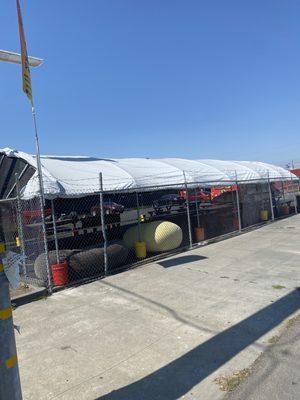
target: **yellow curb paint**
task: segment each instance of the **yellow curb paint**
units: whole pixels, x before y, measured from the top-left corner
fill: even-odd
[[[12,315],[12,309],[13,308],[9,307],[5,309],[0,309],[0,320],[5,320],[11,317]]]
[[[12,368],[16,363],[17,365],[18,360],[17,359],[17,355],[15,355],[5,361],[6,366],[8,369]]]

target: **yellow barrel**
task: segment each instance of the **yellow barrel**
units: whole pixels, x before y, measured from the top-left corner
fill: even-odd
[[[203,227],[195,227],[194,230],[194,234],[196,242],[200,242],[205,240],[205,231]]]
[[[16,245],[17,247],[21,247],[21,241],[19,237],[17,235],[16,240]]]
[[[135,241],[135,253],[137,258],[146,258],[147,254],[146,249],[146,244],[145,242],[141,242],[137,241],[136,243]]]
[[[134,248],[136,242],[146,242],[146,248],[148,252],[163,252],[172,250],[179,247],[182,241],[183,237],[181,228],[177,225],[171,222],[167,221],[155,221],[147,223],[142,223],[139,227],[136,225],[129,228],[124,234],[123,239],[124,243],[127,248]]]
[[[288,204],[282,204],[281,207],[281,211],[283,215],[289,215],[290,209]]]
[[[261,210],[260,213],[260,220],[263,221],[267,221],[269,219],[269,215],[268,210]]]

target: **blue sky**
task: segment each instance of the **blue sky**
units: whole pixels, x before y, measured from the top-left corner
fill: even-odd
[[[49,1],[21,0],[28,50],[29,54],[44,58],[46,64],[32,71],[33,90],[38,116],[42,154],[76,154],[109,157],[174,157],[260,160],[281,163],[294,159],[300,161],[300,1],[254,0],[249,1],[233,0],[83,0],[53,0]],[[29,103],[21,90],[20,68],[16,65],[0,63],[1,147],[11,147],[30,152],[34,152],[33,129]],[[19,43],[16,18],[15,1],[1,1],[0,26],[0,48],[19,52]]]

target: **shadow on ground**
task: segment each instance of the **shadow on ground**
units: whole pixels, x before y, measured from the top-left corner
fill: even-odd
[[[146,304],[151,309],[161,309],[166,311],[171,317],[180,322],[184,324],[194,328],[202,332],[206,332],[211,334],[214,333],[213,331],[197,324],[192,321],[185,316],[183,316],[178,313],[173,309],[159,302],[153,300],[145,296],[131,291],[103,280],[101,281],[101,285],[107,286],[111,288],[115,289],[120,293],[118,294],[123,294],[127,298],[134,299],[133,301],[137,303],[141,303]]]
[[[298,310],[300,306],[300,294],[299,290],[295,290],[233,326],[216,335],[184,355],[145,377],[127,386],[111,392],[97,399],[98,400],[175,400],[180,398],[207,377],[240,352],[278,325],[285,319]]]
[[[196,255],[185,255],[187,256],[182,256],[174,258],[167,260],[161,261],[157,263],[165,268],[168,268],[180,265],[202,260],[207,258],[208,257]]]

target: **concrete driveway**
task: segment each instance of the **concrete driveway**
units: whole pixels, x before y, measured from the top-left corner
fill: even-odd
[[[300,216],[294,216],[239,236],[187,252],[157,263],[151,264],[89,284],[57,293],[48,298],[19,307],[14,313],[14,323],[21,326],[21,335],[17,335],[17,344],[23,391],[25,400],[60,399],[142,400],[209,399],[216,400],[226,395],[217,382],[221,376],[228,376],[250,366],[270,344],[270,339],[279,333],[285,321],[297,314],[300,306],[300,292],[294,288],[300,287]]]

